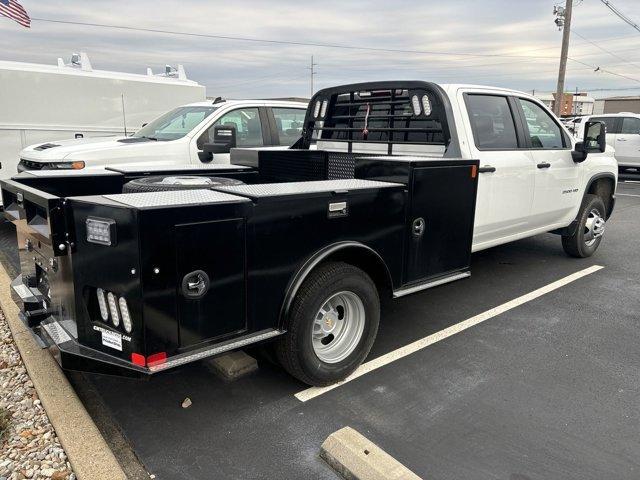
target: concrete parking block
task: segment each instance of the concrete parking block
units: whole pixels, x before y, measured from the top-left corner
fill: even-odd
[[[345,427],[329,435],[322,445],[320,455],[332,468],[346,480],[421,480],[418,476],[376,445],[351,427]]]
[[[249,374],[257,370],[258,366],[256,359],[241,351],[236,351],[204,361],[205,365],[225,380],[234,380]]]

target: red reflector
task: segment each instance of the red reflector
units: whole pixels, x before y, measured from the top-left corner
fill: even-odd
[[[147,366],[152,366],[160,364],[165,363],[167,356],[166,352],[158,352],[147,357]]]
[[[476,165],[472,165],[471,170],[471,178],[476,178],[477,172],[477,167]]]
[[[145,356],[137,353],[132,353],[131,356],[131,360],[133,364],[140,366],[145,366]]]

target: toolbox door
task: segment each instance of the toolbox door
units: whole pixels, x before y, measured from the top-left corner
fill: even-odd
[[[245,299],[245,222],[242,218],[180,225],[176,226],[177,297],[180,343],[181,348],[220,338],[221,339],[246,331]]]
[[[470,165],[440,166],[418,168],[414,169],[412,183],[410,213],[408,220],[408,225],[404,285],[425,280],[445,274],[468,269],[470,260],[476,193],[476,170]]]

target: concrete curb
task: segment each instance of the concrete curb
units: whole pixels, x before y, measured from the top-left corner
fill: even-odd
[[[418,476],[365,437],[350,427],[345,427],[329,435],[322,445],[320,455],[337,473],[347,480],[421,480]]]
[[[5,316],[24,364],[54,429],[78,479],[83,480],[126,480],[126,476],[115,457],[57,363],[48,351],[39,347],[29,331],[18,317],[19,310],[11,297],[10,280],[4,267],[0,263],[0,306]]]

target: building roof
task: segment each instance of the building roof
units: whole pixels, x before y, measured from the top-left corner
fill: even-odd
[[[608,97],[600,99],[598,100],[606,100],[625,101],[636,101],[640,100],[640,96],[616,96],[614,97]]]

